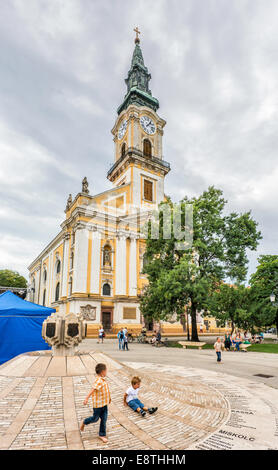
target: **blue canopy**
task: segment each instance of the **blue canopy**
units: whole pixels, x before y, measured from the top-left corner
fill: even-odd
[[[41,336],[42,323],[50,314],[57,310],[26,301],[9,291],[7,291],[0,295],[0,364],[9,360],[16,356],[25,352],[51,349]]]

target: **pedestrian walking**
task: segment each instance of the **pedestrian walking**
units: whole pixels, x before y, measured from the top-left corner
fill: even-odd
[[[119,350],[123,350],[124,334],[123,329],[122,329],[118,332],[117,336],[119,345]]]

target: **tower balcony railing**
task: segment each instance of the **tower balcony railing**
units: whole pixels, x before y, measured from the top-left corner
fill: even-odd
[[[164,160],[154,156],[150,156],[146,155],[141,151],[135,148],[131,147],[126,150],[126,151],[120,158],[116,160],[116,161],[111,167],[108,171],[107,176],[109,177],[117,166],[124,160],[127,155],[136,155],[147,160],[160,165],[164,167],[169,170],[170,170],[170,163]]]

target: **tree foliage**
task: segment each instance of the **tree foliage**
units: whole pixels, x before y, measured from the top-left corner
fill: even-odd
[[[232,333],[235,327],[246,329],[246,330],[253,329],[255,321],[251,306],[252,304],[252,293],[251,289],[242,285],[231,285],[222,283],[210,298],[208,303],[209,305],[209,311],[210,315],[216,318],[220,326],[224,326],[227,321],[231,322],[232,326]]]
[[[272,292],[276,295],[276,303],[278,300],[278,255],[263,255],[258,258],[258,266],[256,272],[251,277],[250,282],[253,294],[253,310],[258,326],[271,326],[275,324],[278,333],[278,306],[272,305],[270,301],[270,296]]]
[[[222,191],[210,186],[201,196],[192,198],[185,197],[181,202],[182,209],[187,204],[192,204],[193,210],[193,238],[192,245],[186,250],[180,250],[176,242],[182,242],[183,238],[177,238],[172,231],[169,239],[164,239],[162,226],[163,216],[160,204],[158,239],[152,239],[149,231],[146,243],[146,265],[143,271],[147,274],[149,283],[144,292],[141,299],[141,309],[144,316],[159,319],[166,320],[175,313],[180,317],[187,305],[192,321],[192,340],[197,342],[198,338],[196,317],[197,312],[208,308],[209,298],[223,279],[230,278],[242,282],[246,277],[248,265],[247,249],[253,250],[257,248],[261,235],[257,228],[257,223],[252,219],[250,211],[242,214],[233,213],[225,215],[225,207],[227,202],[223,197]],[[186,230],[186,218],[185,215],[182,219],[182,230]],[[176,205],[171,202],[172,215],[176,209]]]
[[[27,280],[17,272],[12,270],[4,269],[5,270],[0,270],[0,286],[9,287],[27,288]]]

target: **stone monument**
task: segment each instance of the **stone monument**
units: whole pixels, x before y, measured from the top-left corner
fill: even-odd
[[[86,323],[84,320],[82,315],[72,313],[65,315],[59,314],[59,312],[55,312],[48,317],[43,323],[42,330],[42,337],[52,348],[52,352],[54,356],[73,356],[76,352],[76,347],[86,336]]]

